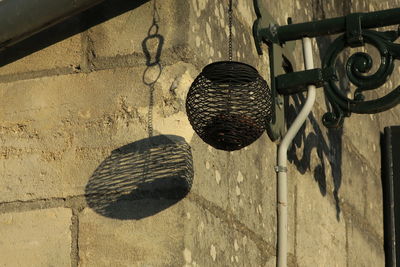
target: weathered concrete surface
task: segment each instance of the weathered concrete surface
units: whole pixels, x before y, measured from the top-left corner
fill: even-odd
[[[244,266],[248,265],[259,266],[263,266],[271,257],[272,243],[264,240],[262,235],[256,233],[245,223],[243,223],[235,213],[225,210],[202,197],[194,193],[188,196],[190,202],[186,204],[185,229],[185,247],[184,256],[190,254],[190,258],[184,257],[187,264],[194,266]]]
[[[183,265],[183,236],[185,224],[184,223],[185,214],[183,208],[184,203],[180,203],[151,217],[144,218],[140,220],[120,220],[110,219],[97,214],[90,209],[86,209],[80,214],[79,233],[79,248],[80,266],[166,266]],[[161,205],[165,200],[141,200],[134,203],[122,203],[119,208],[121,213],[128,212],[135,212],[140,213],[142,208],[145,207]]]
[[[139,6],[132,12],[127,12],[115,17],[104,23],[95,26],[88,30],[88,35],[95,57],[109,57],[138,54],[142,61],[143,45],[147,45],[151,53],[156,51],[157,38],[153,38],[145,39],[150,34],[158,34],[162,36],[163,40],[163,44],[162,48],[166,50],[184,45],[187,40],[188,30],[189,25],[188,20],[188,12],[182,12],[190,9],[188,1],[167,0],[162,2],[162,8],[158,8],[158,16],[155,18],[159,28],[155,26],[151,27],[153,22],[153,4],[149,3]],[[114,3],[110,2],[105,6],[103,11],[105,14],[120,9]],[[140,16],[135,15],[140,13]]]
[[[369,171],[376,173],[379,173],[381,164],[380,159],[381,158],[376,156],[380,154],[379,150],[380,130],[378,120],[380,115],[357,114],[353,114],[345,123],[344,129],[343,131],[346,139],[350,141],[353,148],[352,150],[356,150],[355,152],[360,154],[364,159],[368,161],[375,158],[377,159],[369,164],[373,169]],[[348,143],[347,140],[344,144]]]
[[[19,213],[0,214],[0,265],[3,266],[63,266],[67,267],[71,266],[70,256],[71,248],[71,233],[70,229],[72,212],[70,210],[62,208],[23,212]]]
[[[348,224],[347,232],[348,244],[348,250],[347,254],[348,258],[348,266],[385,266],[385,261],[382,243],[377,243],[366,233],[362,230],[358,229],[352,225],[351,220]]]
[[[299,266],[346,266],[347,259],[346,242],[342,242],[346,239],[346,226],[344,220],[337,221],[336,214],[335,203],[328,201],[318,191],[309,189],[315,186],[315,182],[308,179],[302,179],[302,182],[297,184],[296,191],[297,198],[295,199],[296,213],[290,216],[296,216],[296,229],[294,229],[296,251],[295,254]]]
[[[194,187],[197,193],[213,203],[238,216],[242,222],[246,224],[257,233],[261,235],[266,235],[267,241],[274,243],[276,238],[273,233],[275,228],[275,209],[274,205],[276,198],[275,186],[276,182],[273,169],[273,165],[274,159],[268,156],[272,154],[274,148],[266,145],[267,138],[265,135],[246,149],[229,153],[213,149],[202,141],[195,135],[191,144],[193,149],[194,167],[196,175],[194,182]],[[243,158],[245,154],[255,155],[249,162],[243,162]],[[205,162],[197,159],[205,157]],[[257,190],[254,188],[261,188],[264,190]]]
[[[383,237],[383,219],[382,196],[382,189],[380,181],[379,172],[374,171],[369,163],[365,162],[365,158],[356,153],[353,148],[349,148],[349,152],[344,154],[342,168],[344,174],[343,181],[343,187],[340,194],[342,201],[350,203],[359,214],[367,217],[370,224],[374,226],[374,231],[379,234],[380,237]]]
[[[87,180],[100,162],[114,149],[126,144],[146,137],[149,89],[142,82],[143,67],[134,68],[122,68],[117,72],[108,70],[86,74],[68,75],[4,84],[0,88],[2,96],[0,131],[2,135],[1,156],[3,160],[3,178],[0,183],[5,190],[0,198],[4,201],[22,200],[65,196],[82,194]],[[183,63],[177,63],[176,65],[165,68],[154,101],[162,104],[154,108],[154,131],[165,134],[175,134],[186,137],[189,142],[193,132],[183,112],[183,98],[190,78],[194,72],[193,66]],[[173,92],[170,85],[174,85]]]
[[[178,265],[197,266],[223,266],[227,265],[248,266],[264,266],[265,262],[273,260],[273,244],[266,241],[245,224],[241,222],[237,216],[227,211],[200,196],[195,193],[191,193],[186,200],[179,202],[175,205],[150,217],[144,217],[139,220],[117,220],[106,218],[95,213],[89,209],[85,209],[80,215],[79,232],[80,266],[107,266],[111,265],[116,266],[142,266],[146,265],[155,266],[174,266]],[[136,213],[140,218],[144,207],[165,205],[168,200],[147,199],[128,203],[121,203],[114,212],[129,213]]]

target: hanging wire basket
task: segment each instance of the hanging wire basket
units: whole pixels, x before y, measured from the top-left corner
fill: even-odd
[[[270,122],[272,115],[272,99],[271,92],[265,80],[261,77],[256,69],[249,65],[243,63],[232,61],[223,61],[210,64],[206,66],[192,84],[187,95],[186,106],[187,115],[191,124],[195,131],[203,141],[218,149],[230,151],[237,150],[249,145],[259,138],[266,128],[267,123]]]

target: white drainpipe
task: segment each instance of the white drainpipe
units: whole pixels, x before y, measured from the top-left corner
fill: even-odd
[[[289,146],[310,113],[314,104],[316,96],[316,87],[313,85],[308,85],[308,95],[305,104],[293,123],[288,130],[287,133],[281,142],[279,146],[277,158],[277,165],[276,170],[278,174],[278,224],[278,248],[277,267],[287,267],[287,252],[288,248],[287,241],[287,216],[287,207],[288,203],[287,198],[287,152]],[[303,38],[303,51],[305,63],[305,68],[306,70],[315,68],[314,67],[312,52],[311,38]]]

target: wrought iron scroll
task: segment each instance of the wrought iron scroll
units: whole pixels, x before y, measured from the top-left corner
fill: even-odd
[[[333,128],[341,127],[345,117],[349,117],[351,113],[368,114],[376,113],[388,110],[400,103],[400,86],[395,88],[385,96],[370,100],[366,100],[363,93],[366,91],[378,89],[387,82],[394,69],[394,63],[396,59],[400,59],[400,44],[393,43],[399,36],[399,31],[390,31],[380,32],[370,29],[400,24],[400,8],[363,13],[354,13],[346,16],[315,21],[293,24],[288,20],[288,25],[277,25],[260,0],[253,0],[257,18],[253,26],[253,34],[257,51],[261,55],[261,43],[268,44],[270,52],[275,47],[287,48],[288,43],[306,37],[310,38],[335,34],[342,34],[332,43],[323,59],[322,68],[305,71],[298,71],[281,74],[271,73],[271,89],[277,96],[294,94],[304,91],[307,85],[313,84],[319,87],[323,85],[328,100],[332,109],[323,116],[323,123],[326,127]],[[349,57],[345,65],[345,74],[349,80],[356,88],[354,95],[350,97],[336,85],[338,77],[335,62],[340,53],[348,47],[361,47],[367,43],[375,47],[379,52],[381,62],[376,72],[370,74],[373,64],[372,58],[369,54],[362,52],[355,53]],[[278,56],[270,58],[271,71],[276,64],[276,58],[282,58]],[[275,118],[280,117],[276,113]]]
[[[344,118],[350,116],[351,113],[370,114],[385,111],[392,108],[398,104],[400,100],[400,86],[397,87],[388,94],[382,97],[372,100],[366,101],[363,92],[377,89],[386,83],[394,68],[394,59],[400,59],[400,45],[393,42],[399,37],[398,31],[393,31],[379,32],[371,30],[362,30],[362,36],[364,43],[368,43],[376,48],[380,55],[380,65],[376,72],[372,74],[368,74],[372,68],[373,64],[372,58],[369,54],[362,52],[355,53],[348,58],[345,67],[345,72],[350,82],[356,86],[353,98],[349,98],[336,84],[337,78],[335,75],[325,82],[324,89],[327,97],[332,107],[332,111],[325,113],[323,117],[323,124],[327,127],[331,128],[342,127]],[[330,68],[335,68],[335,62],[340,53],[350,45],[344,33],[336,39],[331,45],[322,62],[323,69]]]

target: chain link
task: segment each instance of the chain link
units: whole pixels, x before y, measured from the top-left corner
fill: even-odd
[[[232,4],[232,0],[229,0],[229,8],[228,12],[229,18],[229,39],[228,43],[229,47],[229,61],[232,61],[232,19],[233,15]]]
[[[143,83],[148,86],[149,90],[149,108],[147,116],[148,122],[148,133],[150,138],[153,137],[153,118],[154,100],[155,86],[162,72],[162,66],[160,62],[160,58],[163,41],[163,37],[158,34],[159,27],[158,22],[159,24],[160,19],[157,6],[157,0],[153,0],[153,8],[152,13],[153,17],[153,21],[148,31],[148,35],[143,42],[142,45],[146,59],[146,63],[147,67],[143,74]],[[160,50],[160,54],[156,54],[154,58],[150,55],[149,49],[147,46],[146,40],[155,39],[159,42]],[[157,74],[154,78],[151,74],[153,69]]]
[[[157,0],[153,0],[153,24],[158,24],[158,23],[160,19],[160,17],[158,11],[157,4]]]

